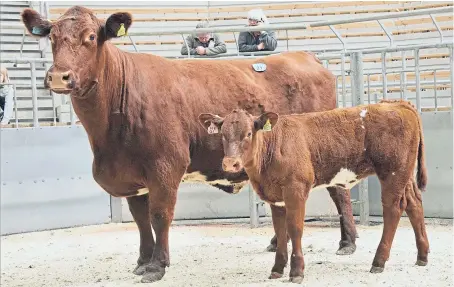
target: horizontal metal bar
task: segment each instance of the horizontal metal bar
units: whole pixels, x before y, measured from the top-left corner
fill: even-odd
[[[312,27],[319,27],[333,25],[346,24],[351,23],[372,21],[376,20],[397,18],[414,16],[431,14],[448,13],[453,13],[454,9],[451,5],[450,7],[434,8],[417,10],[411,11],[399,12],[385,13],[380,15],[374,16],[369,16],[353,18],[341,20],[321,21],[322,22],[313,23],[308,26]]]
[[[372,88],[381,88],[383,87],[382,83],[378,82],[379,83],[374,83],[372,80],[370,86]],[[400,83],[398,82],[394,82],[396,83],[388,83],[387,85],[388,89],[390,87],[400,87]],[[450,84],[450,80],[437,80],[437,84]],[[414,82],[406,82],[407,86],[406,85],[407,90],[408,88],[416,85],[416,84],[415,80]],[[429,80],[431,81],[421,81],[420,83],[421,85],[428,84],[433,84],[433,80]],[[342,87],[341,85],[337,85],[338,89],[341,89]],[[346,88],[350,88],[353,86],[349,85],[346,85]],[[439,99],[442,96],[438,96]],[[445,96],[448,98],[451,96]],[[433,98],[435,97],[431,97],[429,98]]]

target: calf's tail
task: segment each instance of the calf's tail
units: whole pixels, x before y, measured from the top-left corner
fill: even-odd
[[[417,114],[419,125],[419,130],[420,138],[418,150],[418,158],[417,179],[417,183],[418,187],[421,191],[425,191],[427,183],[427,171],[425,159],[424,139],[422,125],[421,120],[419,114]]]

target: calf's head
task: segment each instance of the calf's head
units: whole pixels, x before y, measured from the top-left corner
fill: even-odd
[[[223,118],[217,115],[209,113],[204,113],[199,115],[199,121],[206,130],[211,134],[221,133],[224,152],[224,156],[222,166],[225,171],[235,173],[240,171],[243,167],[244,162],[248,160],[248,156],[250,156],[253,148],[254,141],[259,131],[268,132],[274,127],[278,120],[278,114],[271,112],[264,113],[258,117],[253,116],[244,110],[236,109]]]
[[[57,93],[83,92],[97,83],[97,76],[98,64],[104,44],[109,39],[125,35],[132,22],[132,16],[128,13],[120,12],[111,15],[106,21],[100,20],[95,16],[91,10],[78,6],[74,6],[66,11],[60,18],[52,22],[42,17],[39,13],[32,9],[25,9],[21,14],[22,20],[26,28],[31,35],[39,38],[48,37],[52,46],[53,60],[53,64],[47,72],[44,83],[46,87]]]

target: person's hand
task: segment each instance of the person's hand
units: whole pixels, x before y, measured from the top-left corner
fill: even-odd
[[[263,50],[265,47],[264,43],[262,42],[258,45],[257,46],[258,51],[259,50]]]
[[[204,47],[200,46],[199,45],[196,49],[196,51],[199,55],[203,55],[206,54],[206,51]]]

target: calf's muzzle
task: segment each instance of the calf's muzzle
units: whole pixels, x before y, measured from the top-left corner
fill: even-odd
[[[234,157],[224,157],[222,164],[224,171],[229,172],[234,172],[234,173],[238,172],[243,168],[241,159]]]

